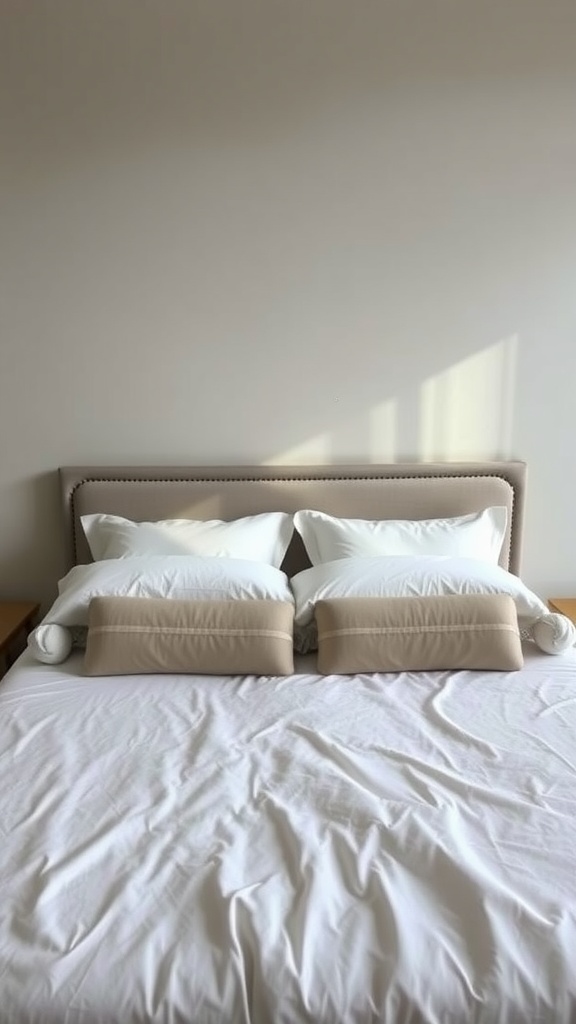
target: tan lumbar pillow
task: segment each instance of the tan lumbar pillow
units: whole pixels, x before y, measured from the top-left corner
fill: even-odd
[[[515,603],[509,595],[453,595],[428,597],[346,598],[317,601],[315,610],[318,632],[318,670],[323,674],[342,674],[379,671],[386,672],[460,669],[499,670],[508,671],[518,669],[524,664]]]
[[[120,597],[94,597],[90,603],[88,631],[84,664],[86,675],[165,673],[285,675],[293,672],[293,605],[288,602],[256,599],[215,601]]]

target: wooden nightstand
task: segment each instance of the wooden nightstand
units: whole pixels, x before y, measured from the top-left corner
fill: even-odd
[[[548,600],[548,604],[551,611],[562,614],[569,618],[576,625],[576,598],[566,597],[561,597],[559,598],[551,598]]]
[[[0,602],[0,677],[6,670],[14,659],[18,640],[21,647],[27,635],[34,626],[34,620],[40,608],[38,603],[27,601],[15,602]]]

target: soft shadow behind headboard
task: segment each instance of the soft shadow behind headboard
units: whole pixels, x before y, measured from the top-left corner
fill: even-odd
[[[268,511],[294,512],[304,508],[322,510],[335,516],[371,519],[420,519],[462,515],[493,505],[506,505],[510,523],[499,563],[519,575],[520,566],[526,470],[525,463],[515,461],[479,463],[405,463],[361,466],[243,467],[64,467],[59,470],[70,565],[91,561],[80,521],[82,515],[97,512],[113,514],[137,521],[179,518],[227,520]],[[310,564],[299,538],[295,537],[288,552],[284,566],[291,575]]]

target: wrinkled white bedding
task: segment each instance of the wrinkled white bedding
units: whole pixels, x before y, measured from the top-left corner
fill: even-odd
[[[241,1024],[359,1024],[568,1022],[576,1019],[576,653],[553,658],[530,651],[519,673],[449,673],[317,677],[311,661],[301,663],[302,674],[284,679],[169,677],[83,679],[79,654],[61,666],[41,666],[25,654],[0,687],[0,1021],[4,1024]]]

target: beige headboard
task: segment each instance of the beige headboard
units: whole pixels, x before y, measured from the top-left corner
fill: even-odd
[[[489,463],[400,463],[391,465],[304,467],[64,467],[59,470],[70,565],[91,561],[79,516],[100,511],[139,521],[173,518],[228,519],[273,510],[292,512],[304,508],[318,509],[336,516],[373,519],[419,519],[461,515],[493,505],[506,505],[509,512],[509,526],[500,564],[519,575],[526,472],[523,462],[493,462]],[[310,564],[297,535],[286,556],[285,569],[291,574]]]

